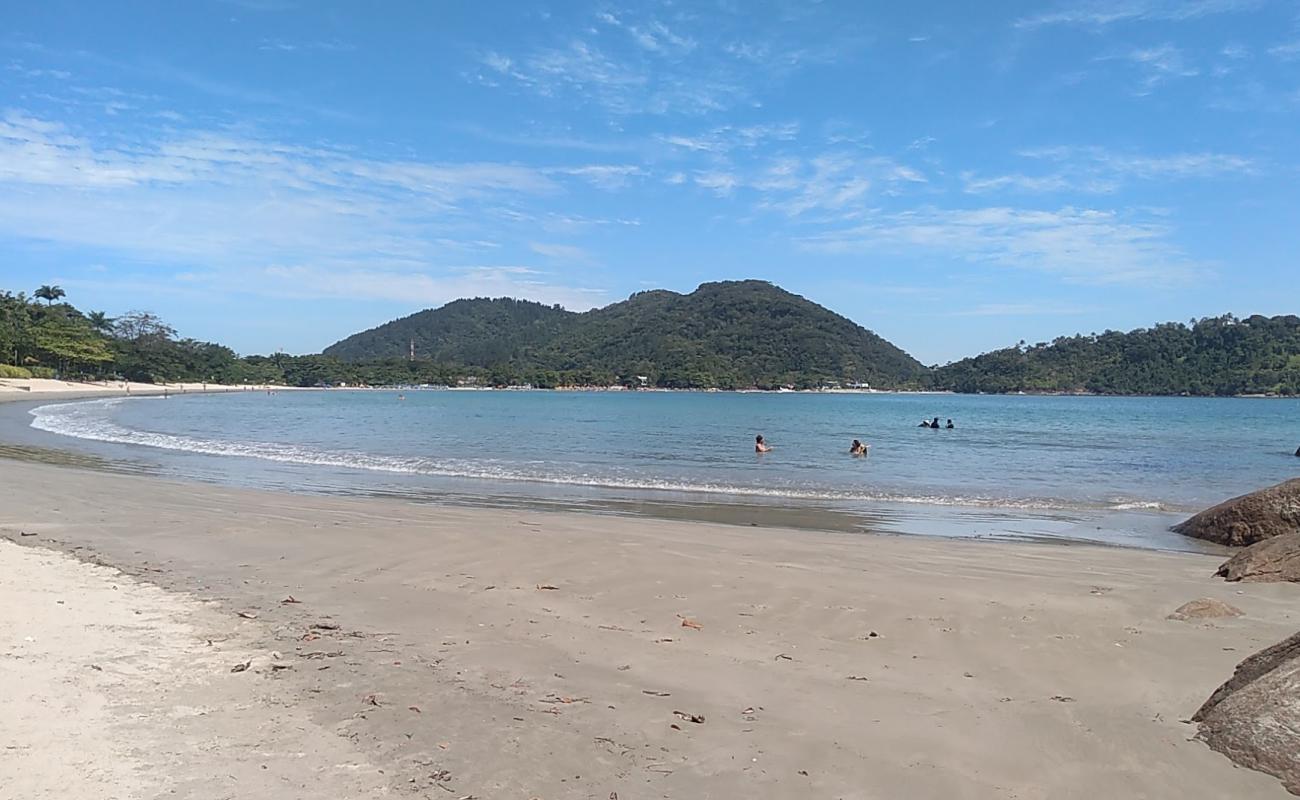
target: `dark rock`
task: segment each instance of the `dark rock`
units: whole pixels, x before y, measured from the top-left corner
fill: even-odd
[[[1211,598],[1202,598],[1185,603],[1167,616],[1168,619],[1183,621],[1198,619],[1204,619],[1223,618],[1240,616],[1244,613],[1239,609],[1222,601]]]
[[[1216,574],[1230,581],[1261,582],[1300,582],[1300,533],[1293,533],[1274,537],[1251,545],[1220,566]]]
[[[1196,737],[1239,765],[1277,776],[1290,793],[1300,795],[1300,632],[1289,638],[1249,657],[1240,663],[1231,678],[1214,692],[1192,718],[1201,725]]]
[[[1226,501],[1196,515],[1171,529],[1177,533],[1230,546],[1243,546],[1288,533],[1300,533],[1300,477],[1271,487]]]

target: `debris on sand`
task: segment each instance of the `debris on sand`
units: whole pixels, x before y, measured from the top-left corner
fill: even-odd
[[[679,718],[692,723],[698,724],[702,724],[706,721],[704,715],[695,714],[674,710],[672,713]]]
[[[237,616],[246,619],[256,619],[258,616],[257,612],[253,611],[244,610],[236,613]]]
[[[290,595],[285,598],[281,600],[281,604],[299,604],[303,601],[297,599],[292,595]]]
[[[558,586],[551,584],[537,584],[536,588],[540,591],[543,590],[558,590]]]
[[[238,663],[230,668],[230,673],[238,673],[246,671],[251,667],[252,663],[251,659]]]
[[[703,625],[696,621],[686,617],[680,617],[681,621],[681,627],[697,630],[703,630]]]
[[[331,620],[324,620],[312,623],[309,627],[315,630],[324,630],[331,631],[340,629],[339,623]]]

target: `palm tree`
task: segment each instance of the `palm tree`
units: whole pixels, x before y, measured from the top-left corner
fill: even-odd
[[[87,320],[94,330],[102,334],[110,333],[113,329],[115,320],[111,318],[107,317],[106,313],[101,311],[89,311],[86,316]]]
[[[46,300],[50,306],[54,301],[67,296],[66,292],[60,287],[56,285],[43,285],[34,292],[34,297]]]

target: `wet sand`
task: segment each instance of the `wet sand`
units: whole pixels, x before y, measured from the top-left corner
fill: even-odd
[[[1300,622],[1296,586],[1224,584],[1210,577],[1221,557],[1075,545],[1040,545],[804,531],[511,509],[445,508],[386,499],[303,496],[188,484],[0,458],[0,535],[35,550],[0,549],[0,624],[6,648],[1,664],[46,710],[72,706],[98,709],[70,728],[60,715],[0,706],[0,787],[24,775],[24,797],[152,797],[162,785],[194,798],[378,796],[513,798],[897,798],[1288,797],[1274,778],[1238,768],[1193,740],[1186,719],[1243,657],[1294,632]],[[134,768],[103,774],[81,768],[84,736],[128,747]],[[1197,597],[1217,597],[1245,610],[1241,618],[1198,622],[1167,620],[1172,609]],[[124,664],[116,683],[81,665],[91,658]],[[142,599],[122,606],[99,600],[124,591]],[[87,782],[106,776],[120,783],[112,795]],[[42,770],[25,767],[32,744],[39,744]],[[69,703],[69,691],[85,691],[94,703]],[[79,560],[111,565],[93,572]],[[59,616],[74,599],[76,617]]]

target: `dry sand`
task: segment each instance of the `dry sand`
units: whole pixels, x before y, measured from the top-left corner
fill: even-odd
[[[50,379],[0,379],[0,403],[16,401],[68,400],[103,397],[201,393],[218,393],[266,389],[270,386],[224,386],[219,384],[194,382],[190,383],[155,384],[120,381],[81,382]],[[278,391],[287,387],[273,387]]]
[[[1240,769],[1194,740],[1186,719],[1247,654],[1293,633],[1300,624],[1296,586],[1225,584],[1211,577],[1221,557],[1114,549],[817,533],[559,513],[444,508],[377,499],[308,497],[197,485],[0,460],[0,535],[49,549],[0,548],[0,673],[11,699],[0,712],[0,797],[134,797],[253,798],[310,797],[557,798],[1288,798],[1272,777]],[[1199,597],[1219,598],[1245,611],[1241,617],[1193,622],[1166,619],[1177,606]],[[126,574],[79,563],[109,563]],[[251,657],[252,670],[228,672]]]

